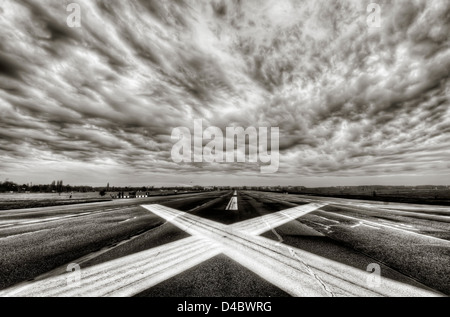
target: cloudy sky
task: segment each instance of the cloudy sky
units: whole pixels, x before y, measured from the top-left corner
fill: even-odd
[[[213,1],[199,0],[165,1],[137,0],[125,1],[0,0],[0,178],[20,182],[49,183],[55,179],[63,179],[65,184],[119,185],[248,184],[273,184],[317,186],[376,184],[450,184],[450,0],[411,0],[377,1],[381,8],[380,28],[368,27],[367,0],[341,1],[321,0],[237,0]],[[216,126],[224,130],[227,126],[280,127],[280,166],[277,174],[262,176],[258,164],[175,164],[171,158],[171,131],[177,127],[193,128],[194,119],[203,119],[204,127]],[[66,9],[69,3],[79,4],[81,11],[81,27],[70,28],[66,22],[70,14]]]

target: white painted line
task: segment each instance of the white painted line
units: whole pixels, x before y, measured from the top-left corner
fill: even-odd
[[[381,228],[366,224],[362,223],[361,225],[367,227],[378,230],[382,229]]]
[[[17,234],[7,236],[0,238],[0,240],[17,239],[19,237],[27,236],[36,234],[37,233],[45,232],[53,230],[54,229],[41,229],[43,230],[31,231],[33,232],[28,232]]]
[[[135,218],[131,218],[118,222],[119,223],[123,223],[128,222],[132,220],[137,219],[137,217],[133,217]]]
[[[81,213],[79,213],[64,215],[56,217],[50,217],[38,219],[30,220],[23,221],[10,223],[3,225],[4,227],[9,226],[24,226],[37,225],[47,223],[55,222],[72,218],[80,218],[86,216],[93,215],[111,213],[109,212],[114,212],[120,209],[121,210],[128,209],[130,208],[115,208],[113,209],[109,209],[97,211],[92,211]]]
[[[330,226],[329,225],[325,225],[320,223],[315,222],[311,222],[313,223],[320,226],[324,227],[326,229],[330,229]]]
[[[64,297],[82,296],[87,297],[116,296],[132,296],[203,262],[220,253],[221,249],[212,242],[195,237],[191,237],[142,252],[111,261],[92,267],[81,270],[81,288],[66,282],[70,273],[23,285],[19,285],[8,290],[0,291],[0,297],[8,296]]]
[[[385,227],[390,229],[399,231],[413,235],[415,235],[419,236],[423,238],[427,238],[435,240],[438,240],[442,242],[450,243],[450,241],[448,240],[437,238],[435,237],[422,234],[408,230],[391,226],[392,225],[388,225],[367,220],[363,220],[354,217],[338,214],[337,213],[334,215],[347,218],[360,221],[360,224],[369,224],[377,226]]]
[[[233,211],[237,211],[238,210],[238,206],[237,197],[232,197],[226,208],[227,212],[229,210]]]
[[[326,218],[327,217],[317,216],[320,218],[327,221],[333,222],[339,224],[341,223],[338,221]]]
[[[320,204],[312,203],[314,204],[303,205],[275,213],[266,215],[261,217],[248,220],[236,224],[230,225],[233,229],[248,233],[248,234],[257,235],[263,234],[263,233],[268,231],[267,227],[267,223],[270,223],[270,228],[268,229],[276,228],[291,221],[295,220],[305,215],[315,211],[325,206],[325,204]]]

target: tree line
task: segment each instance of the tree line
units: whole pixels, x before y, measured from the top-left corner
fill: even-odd
[[[11,192],[18,193],[60,193],[83,192],[96,192],[100,191],[105,193],[112,192],[148,192],[154,190],[154,186],[128,187],[120,187],[110,186],[109,183],[104,187],[82,186],[78,186],[64,185],[63,180],[56,180],[49,184],[34,184],[30,183],[24,184],[19,184],[6,179],[4,182],[0,181],[0,193],[7,193]]]
[[[90,186],[78,186],[64,185],[63,180],[54,181],[49,184],[38,184],[40,185],[30,183],[24,184],[18,184],[8,180],[0,181],[0,193],[13,192],[48,193],[85,192],[91,192],[95,191],[94,187]]]

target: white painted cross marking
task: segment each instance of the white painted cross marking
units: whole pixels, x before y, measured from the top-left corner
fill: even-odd
[[[378,295],[395,296],[437,296],[434,292],[383,278],[383,288],[375,291],[367,287],[367,272],[296,248],[284,245],[258,235],[312,212],[324,206],[323,204],[309,204],[234,224],[229,226],[160,205],[147,205],[143,207],[173,224],[191,235],[187,238],[145,251],[81,270],[81,285],[77,287],[67,285],[65,275],[58,276],[35,282],[25,286],[21,285],[5,291],[0,291],[0,296],[43,296],[47,297],[64,296],[83,296],[88,297],[111,296],[133,296],[191,268],[219,254],[224,254],[286,292],[294,296],[333,296],[337,294],[344,296],[374,296]]]

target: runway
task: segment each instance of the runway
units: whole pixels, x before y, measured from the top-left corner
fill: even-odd
[[[148,232],[137,236],[131,241],[110,247],[85,261],[72,261],[81,264],[79,271],[65,273],[66,266],[55,268],[52,273],[38,276],[32,281],[19,283],[0,291],[0,296],[43,296],[47,297],[68,296],[120,296],[195,296],[202,290],[207,297],[208,285],[199,290],[196,284],[211,281],[211,285],[221,284],[221,296],[236,295],[234,290],[239,289],[246,296],[259,296],[272,292],[278,296],[312,297],[383,296],[410,296],[414,297],[439,296],[443,294],[360,253],[335,243],[319,232],[298,221],[306,216],[315,217],[334,202],[301,200],[296,204],[281,200],[276,196],[266,197],[236,193],[221,193],[180,199],[175,197],[172,202],[143,204],[138,207],[127,207],[140,209],[137,216],[121,220],[120,225],[132,223],[141,217],[150,217],[160,224]],[[292,241],[294,234],[300,239],[317,239],[317,250],[298,247]],[[211,275],[223,276],[216,268],[223,268],[224,262],[239,269],[227,271],[227,280],[217,281]],[[41,225],[51,226],[56,221],[66,222],[74,218],[67,215],[57,219],[53,217],[43,219]],[[189,295],[181,286],[182,294],[173,294],[174,285],[184,284],[189,280],[193,289]],[[371,264],[380,265],[382,272],[374,286],[375,276],[365,269]],[[28,225],[36,226],[37,220],[27,224],[22,220],[12,224],[19,226]],[[171,240],[165,236],[165,229],[178,236]],[[105,209],[100,215],[104,217],[118,211]],[[192,273],[193,269],[199,272],[205,271],[203,280]],[[238,283],[253,283],[254,287],[250,290]],[[339,221],[320,216],[331,225]],[[78,217],[89,217],[88,212],[81,212]],[[238,208],[229,209],[233,200]],[[148,241],[137,248],[138,241]],[[218,290],[209,290],[216,296]],[[243,278],[236,279],[235,275]]]

